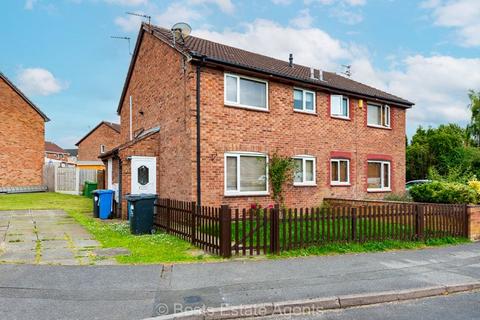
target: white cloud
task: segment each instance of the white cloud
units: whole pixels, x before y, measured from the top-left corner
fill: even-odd
[[[434,20],[434,24],[438,26],[453,28],[457,31],[458,37],[458,41],[463,45],[469,47],[480,46],[480,1],[476,0],[456,0],[447,2],[436,0],[430,0],[422,3],[420,7],[432,10],[432,16]]]
[[[360,7],[366,5],[366,0],[304,0],[306,5],[314,4],[314,3],[329,7],[329,13],[332,17],[336,18],[339,22],[351,25],[357,24],[363,21],[363,15],[361,11]]]
[[[331,15],[341,22],[345,24],[352,25],[357,24],[363,21],[363,15],[359,12],[354,11],[350,9],[349,9],[343,5],[336,7],[331,10]]]
[[[54,75],[49,71],[45,69],[41,68],[28,68],[20,70],[20,71],[17,77],[17,82],[19,87],[28,95],[38,95],[47,96],[52,94],[57,93],[68,87],[68,84],[54,77]]]
[[[131,15],[127,15],[129,16],[115,18],[114,23],[118,26],[125,32],[127,32],[138,31],[140,27],[141,22],[143,21],[142,17]],[[142,14],[144,14],[140,12],[136,13]]]
[[[348,47],[332,37],[321,29],[315,28],[300,29],[292,27],[284,27],[272,21],[259,19],[250,24],[246,24],[244,31],[237,31],[225,30],[222,32],[207,30],[194,30],[194,34],[200,37],[263,54],[287,61],[289,53],[293,53],[294,57],[294,62],[323,68],[336,69],[339,60],[352,58]],[[308,41],[299,41],[299,39],[308,39]]]
[[[125,6],[135,6],[146,5],[148,2],[148,0],[103,0],[106,2],[110,4]]]
[[[179,22],[183,22],[190,23],[193,21],[199,20],[203,17],[200,12],[190,7],[182,5],[181,3],[176,2],[169,6],[163,13],[157,14],[153,16],[154,22],[161,26],[169,28],[175,23]]]
[[[24,6],[25,9],[28,10],[33,10],[34,8],[35,3],[36,5],[37,0],[26,0]]]
[[[298,16],[290,20],[290,24],[299,28],[310,28],[313,22],[313,18],[310,14],[309,9],[303,9],[299,12]]]
[[[220,9],[222,11],[226,13],[233,13],[235,9],[235,7],[231,0],[189,0],[190,3],[194,5],[205,4],[213,4],[217,5]]]

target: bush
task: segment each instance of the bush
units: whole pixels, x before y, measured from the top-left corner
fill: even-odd
[[[407,192],[403,193],[395,193],[387,194],[384,198],[384,200],[388,201],[405,202],[412,202],[413,200],[409,193]]]
[[[437,203],[460,204],[476,204],[478,199],[477,193],[471,186],[453,182],[434,181],[429,183],[413,186],[409,191],[410,194],[414,201],[418,202]]]
[[[480,195],[480,181],[476,180],[472,180],[468,182],[468,185],[477,192],[477,195]]]

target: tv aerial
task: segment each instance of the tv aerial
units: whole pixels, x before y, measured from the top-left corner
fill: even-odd
[[[131,39],[130,37],[122,36],[110,36],[110,38],[115,39],[123,40],[127,40],[128,42],[128,46],[129,54],[132,55],[131,48]]]
[[[150,27],[151,23],[151,16],[149,15],[139,13],[131,12],[126,12],[126,14],[140,17],[144,18],[148,20],[148,24]]]
[[[348,77],[351,77],[351,65],[346,65],[342,64],[342,67],[346,68],[344,70],[344,72],[341,72]]]
[[[173,40],[173,46],[175,46],[176,42],[182,41],[182,42],[190,35],[192,30],[191,26],[186,23],[182,22],[181,22],[174,24],[171,29]]]

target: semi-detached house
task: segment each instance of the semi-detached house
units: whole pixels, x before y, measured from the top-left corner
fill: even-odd
[[[405,127],[406,111],[413,103],[340,75],[296,64],[287,58],[283,61],[192,36],[174,41],[171,30],[142,24],[118,108],[121,119],[121,145],[101,156],[110,168],[112,182],[121,190],[123,213],[125,217],[125,193],[155,192],[162,197],[211,205],[228,204],[234,207],[247,207],[250,203],[272,204],[267,168],[268,159],[273,153],[294,158],[299,168],[285,189],[285,205],[290,206],[318,206],[324,197],[373,198],[382,197],[387,193],[404,191],[405,177]]]

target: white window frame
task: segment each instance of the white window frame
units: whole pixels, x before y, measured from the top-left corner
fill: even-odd
[[[334,118],[346,119],[350,120],[350,103],[349,98],[348,96],[340,95],[330,95],[330,116]],[[332,102],[332,98],[336,96],[336,97],[340,97],[341,104],[343,110],[343,99],[346,98],[347,100],[347,114],[346,116],[333,113]]]
[[[103,145],[100,145],[100,152],[101,154],[105,153],[105,145],[101,144]]]
[[[334,186],[349,186],[350,184],[350,161],[349,159],[341,158],[332,158],[330,161],[330,184]],[[343,162],[341,161],[347,162],[347,180],[346,182],[340,181],[336,181],[332,180],[333,162],[338,162],[338,170],[337,174],[340,179],[340,162]]]
[[[269,111],[269,98],[268,94],[269,92],[268,85],[268,81],[256,78],[240,75],[228,73],[224,73],[224,104],[228,106],[243,108],[256,110],[263,111]],[[240,103],[240,80],[241,78],[258,82],[264,83],[265,85],[266,104],[265,108],[255,106],[245,105]],[[237,79],[237,92],[236,101],[227,101],[227,77],[233,77]]]
[[[308,155],[297,155],[291,158],[293,159],[302,160],[302,177],[303,181],[301,182],[295,182],[295,177],[293,177],[293,185],[296,186],[316,186],[316,159],[314,156]],[[305,180],[306,174],[306,166],[305,164],[307,160],[313,161],[313,181],[307,181]],[[294,169],[294,173],[295,175],[295,171]]]
[[[367,125],[371,127],[382,128],[391,128],[391,110],[390,106],[386,104],[382,104],[367,102]],[[369,123],[368,120],[368,107],[371,106],[375,106],[380,107],[381,118],[385,121],[385,126],[374,123]]]
[[[391,191],[391,161],[373,160],[368,160],[367,163],[367,185],[368,187],[368,164],[373,163],[379,163],[381,166],[381,170],[380,175],[381,181],[380,179],[381,187],[379,188],[369,188],[367,187],[367,192],[386,191]],[[388,164],[388,188],[385,187],[384,178],[384,164]]]
[[[236,152],[226,152],[224,155],[224,196],[260,196],[269,195],[269,182],[268,163],[269,159],[267,154],[262,153],[252,152],[238,151],[240,152],[234,151]],[[241,179],[240,170],[240,157],[247,157],[264,157],[266,161],[265,176],[266,174],[266,191],[240,191],[240,177]],[[227,190],[227,157],[237,157],[237,186],[236,190]]]
[[[293,96],[295,99],[295,91],[302,91],[302,109],[295,109],[295,105],[294,105],[293,106],[293,110],[296,112],[315,114],[316,112],[316,92],[296,87],[294,87],[293,90]],[[313,110],[310,110],[306,109],[306,97],[307,93],[309,93],[313,95]],[[295,104],[295,100],[294,99],[294,104]]]

